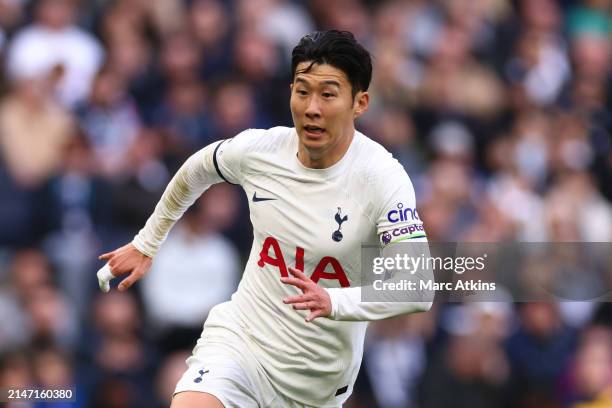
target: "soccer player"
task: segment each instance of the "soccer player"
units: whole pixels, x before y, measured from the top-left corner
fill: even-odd
[[[242,280],[230,301],[218,305],[210,311],[201,336],[187,362],[188,369],[177,384],[172,404],[174,408],[201,407],[340,407],[351,393],[360,365],[367,322],[406,313],[425,311],[432,307],[429,300],[406,302],[366,302],[361,299],[361,243],[381,242],[383,254],[398,241],[426,241],[424,230],[416,212],[414,190],[405,170],[384,148],[355,129],[354,122],[368,107],[372,68],[370,55],[349,32],[330,30],[306,35],[293,50],[290,106],[295,128],[248,129],[231,139],[215,142],[191,156],[172,179],[147,223],[132,242],[99,258],[109,262],[98,274],[102,291],[108,291],[110,278],[128,275],[119,285],[119,290],[125,290],[145,275],[170,229],[183,213],[210,185],[224,181],[240,185],[248,196],[254,240]]]

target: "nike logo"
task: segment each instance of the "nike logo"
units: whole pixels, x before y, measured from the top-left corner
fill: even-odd
[[[264,201],[277,200],[274,198],[263,198],[257,197],[256,192],[254,192],[252,199],[253,202],[259,202]]]

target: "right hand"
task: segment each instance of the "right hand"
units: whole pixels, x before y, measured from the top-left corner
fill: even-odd
[[[113,277],[117,277],[128,274],[130,275],[122,281],[117,288],[121,291],[125,291],[146,274],[150,268],[153,260],[139,251],[130,243],[112,251],[99,256],[99,260],[106,260]]]

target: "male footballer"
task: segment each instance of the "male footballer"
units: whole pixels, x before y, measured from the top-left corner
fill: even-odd
[[[367,110],[372,69],[370,54],[347,32],[329,30],[306,35],[293,50],[290,106],[294,127],[246,130],[230,139],[216,142],[197,152],[186,161],[169,184],[151,216],[132,242],[100,257],[109,263],[97,273],[102,291],[108,291],[112,277],[128,275],[118,286],[124,291],[145,275],[170,229],[192,203],[211,185],[223,181],[240,185],[248,197],[254,240],[241,282],[229,301],[218,305],[210,311],[200,338],[187,362],[188,368],[176,386],[172,408],[340,407],[350,396],[361,362],[365,332],[368,322],[407,313],[426,311],[432,306],[430,301],[398,302],[366,302],[361,299],[361,243],[379,242],[384,253],[400,241],[426,241],[425,232],[416,212],[414,189],[404,169],[383,147],[355,129],[354,121]]]

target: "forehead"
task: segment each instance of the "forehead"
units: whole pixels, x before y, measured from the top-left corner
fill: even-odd
[[[343,71],[329,64],[319,64],[315,63],[307,72],[302,72],[311,65],[312,61],[305,61],[307,62],[302,62],[297,65],[295,73],[294,82],[295,82],[299,79],[312,84],[323,84],[328,83],[327,81],[337,82],[341,87],[350,86],[348,78]]]

